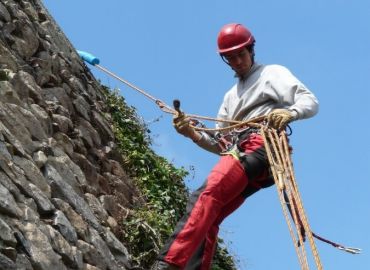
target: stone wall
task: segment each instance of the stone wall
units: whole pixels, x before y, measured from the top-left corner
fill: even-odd
[[[0,207],[0,269],[33,269],[38,270],[81,269],[131,269],[129,253],[119,239],[120,228],[118,224],[135,200],[135,188],[121,166],[120,156],[115,149],[114,136],[109,122],[105,116],[104,97],[99,86],[85,65],[79,58],[75,50],[45,9],[40,0],[1,0],[0,5]]]

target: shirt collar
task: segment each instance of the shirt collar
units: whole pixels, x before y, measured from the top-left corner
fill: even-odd
[[[234,77],[239,78],[239,80],[245,80],[261,66],[261,65],[256,62],[254,62],[254,63],[248,72],[244,75],[240,75],[236,73],[235,72]]]

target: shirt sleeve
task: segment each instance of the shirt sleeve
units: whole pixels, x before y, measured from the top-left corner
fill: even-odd
[[[200,140],[196,142],[197,145],[206,150],[215,154],[220,154],[221,150],[216,139],[215,140],[214,134],[213,134],[209,132],[201,131],[202,136]]]
[[[221,150],[217,141],[215,138],[216,134],[216,132],[209,131],[209,132],[202,131],[201,133],[202,135],[201,139],[197,142],[195,143],[199,146],[204,149],[208,151],[216,154],[220,154]],[[226,94],[220,107],[218,113],[217,118],[222,119],[227,119],[228,114],[227,107],[227,102],[228,94]],[[225,123],[219,122],[217,122],[215,126],[217,128],[221,128],[226,126]]]
[[[297,119],[302,119],[309,118],[317,114],[319,108],[319,104],[317,99],[312,92],[289,71],[289,70],[282,66],[274,65],[272,71],[270,75],[270,83],[278,97],[277,98],[280,106],[297,112]]]

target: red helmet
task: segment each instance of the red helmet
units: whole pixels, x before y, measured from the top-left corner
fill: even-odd
[[[253,36],[249,30],[242,25],[237,23],[226,24],[226,25],[222,27],[218,35],[217,41],[218,45],[218,51],[220,54],[233,51],[249,45],[253,44],[255,40]]]

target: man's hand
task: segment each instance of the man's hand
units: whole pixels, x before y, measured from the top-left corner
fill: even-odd
[[[188,117],[183,113],[179,113],[173,117],[173,125],[178,133],[183,135],[183,136],[191,138],[192,140],[196,140],[197,138],[197,134],[193,127],[191,125],[190,127],[191,119]]]
[[[268,115],[267,119],[270,126],[274,128],[279,130],[285,128],[285,126],[295,119],[297,116],[297,115],[287,109],[276,109],[271,112]]]

